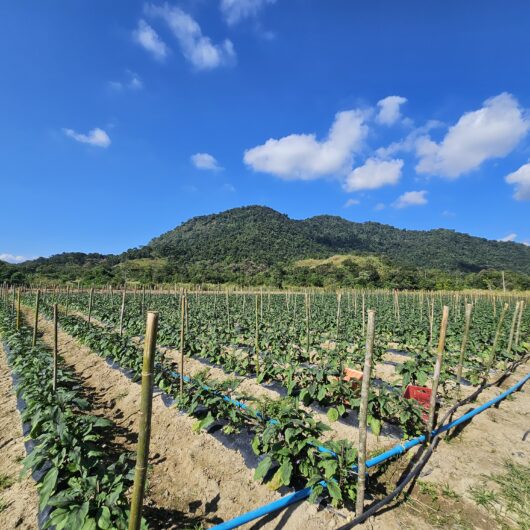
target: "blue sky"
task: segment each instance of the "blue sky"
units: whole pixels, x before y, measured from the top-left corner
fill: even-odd
[[[250,204],[265,204],[298,219],[325,213],[360,221],[371,220],[411,229],[450,228],[488,238],[530,242],[530,30],[530,6],[527,1],[425,1],[209,0],[154,2],[124,0],[3,1],[0,5],[2,25],[0,53],[0,181],[3,201],[0,210],[0,259],[14,260],[66,251],[119,252],[144,243],[193,216]]]

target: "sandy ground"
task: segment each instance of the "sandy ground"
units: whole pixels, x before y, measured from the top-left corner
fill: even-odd
[[[31,477],[19,478],[22,467],[21,461],[26,455],[24,446],[21,419],[16,406],[16,397],[14,393],[10,371],[4,351],[0,344],[0,529],[35,529],[37,525],[38,496],[35,483]]]
[[[147,502],[150,521],[160,521],[159,528],[185,528],[200,524],[207,526],[257,507],[278,498],[278,494],[255,482],[241,454],[236,450],[227,448],[217,439],[206,433],[194,434],[192,428],[193,420],[164,405],[160,396],[154,398],[153,435],[151,449],[151,470]],[[493,408],[478,416],[457,435],[441,442],[419,479],[436,487],[447,484],[457,495],[433,506],[432,500],[416,488],[412,491],[413,502],[400,502],[392,509],[368,521],[363,527],[384,530],[438,528],[500,528],[486,513],[471,500],[470,488],[480,482],[484,474],[501,471],[504,460],[508,458],[527,465],[530,461],[530,440],[523,441],[522,436],[530,427],[530,389],[528,385],[510,399],[504,400],[498,408]],[[120,372],[112,368],[102,359],[61,331],[59,348],[67,363],[73,367],[91,390],[101,413],[117,422],[124,430],[123,444],[133,450],[138,418],[139,386],[131,382]],[[254,530],[260,528],[280,530],[341,529],[347,522],[343,512],[335,514],[327,510],[318,511],[316,506],[302,503],[269,519],[245,526]],[[528,373],[528,362],[498,388],[490,388],[479,397],[478,405],[493,397]],[[256,383],[249,379],[242,388],[250,392]],[[458,411],[458,417],[478,404],[473,404]],[[43,321],[41,327],[47,334],[50,330],[50,325]],[[187,359],[187,370],[193,371],[191,360]],[[186,486],[182,487],[182,477],[186,477]],[[257,384],[263,393],[270,391]]]

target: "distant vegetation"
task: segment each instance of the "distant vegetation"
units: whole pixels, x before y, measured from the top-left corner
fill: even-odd
[[[197,217],[154,239],[144,247],[129,250],[119,255],[66,253],[15,265],[0,263],[0,280],[18,283],[37,282],[77,282],[99,284],[131,282],[148,283],[177,282],[206,283],[229,283],[242,285],[301,286],[335,287],[340,286],[385,287],[405,289],[458,289],[465,288],[498,289],[502,287],[501,271],[505,270],[505,280],[507,289],[530,289],[530,248],[518,243],[492,241],[444,229],[425,231],[403,230],[374,222],[356,223],[334,216],[319,216],[304,220],[294,220],[270,208],[251,206],[231,210],[218,214]]]

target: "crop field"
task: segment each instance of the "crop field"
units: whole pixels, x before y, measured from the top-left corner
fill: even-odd
[[[183,289],[28,289],[20,291],[4,286],[0,306],[0,331],[19,397],[26,403],[21,413],[31,447],[23,464],[38,483],[38,513],[50,528],[128,528],[137,438],[147,312],[158,312],[150,453],[142,525],[152,528],[210,528],[275,501],[288,498],[283,511],[274,511],[242,528],[349,528],[358,523],[380,528],[528,528],[528,441],[520,440],[528,426],[530,402],[522,382],[527,378],[530,347],[529,295],[475,292],[402,292],[381,290],[301,291],[187,291]],[[495,407],[445,430],[439,428],[498,397]],[[0,511],[14,513],[16,502]],[[465,477],[454,473],[460,465]],[[54,310],[59,331],[54,331]]]

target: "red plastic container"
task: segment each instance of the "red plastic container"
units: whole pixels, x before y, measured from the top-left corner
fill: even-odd
[[[428,414],[430,407],[430,402],[432,393],[432,389],[425,387],[410,385],[408,385],[404,393],[404,398],[409,399],[414,399],[423,407],[425,411],[422,417],[424,421],[428,421]]]

